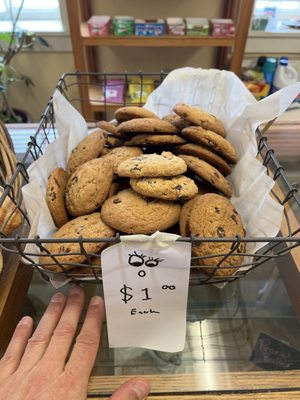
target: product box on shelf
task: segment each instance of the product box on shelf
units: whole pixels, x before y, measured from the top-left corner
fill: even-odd
[[[87,22],[88,27],[90,35],[93,36],[104,36],[109,34],[111,18],[110,16],[100,15],[95,15],[90,18]]]
[[[141,79],[138,77],[134,77],[130,79],[128,87],[128,95],[131,101],[135,103],[144,103],[146,102],[148,97],[152,92],[154,89],[154,81],[151,79],[143,79],[142,85],[141,83]]]
[[[211,30],[211,35],[214,36],[234,36],[235,34],[235,26],[232,20],[230,19],[212,19],[210,20]]]
[[[100,100],[104,102],[111,103],[122,103],[124,100],[126,85],[125,86],[125,81],[120,79],[112,79],[107,81],[104,85],[103,92],[103,94]]]
[[[209,35],[209,21],[207,18],[189,17],[187,18],[186,19],[186,34],[189,35],[205,35],[203,36]]]
[[[159,36],[164,35],[165,31],[165,21],[162,19],[151,20],[139,19],[135,19],[135,35],[140,36]]]
[[[185,35],[185,23],[183,18],[177,17],[169,17],[166,19],[167,27],[167,34],[170,35]]]
[[[115,16],[113,20],[113,31],[114,35],[119,36],[129,36],[134,34],[134,17],[132,16]]]

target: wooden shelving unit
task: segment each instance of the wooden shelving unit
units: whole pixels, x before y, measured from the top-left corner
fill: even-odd
[[[135,36],[121,37],[112,35],[100,37],[90,36],[86,22],[91,15],[91,0],[67,0],[67,8],[74,56],[75,68],[80,72],[102,72],[97,69],[95,54],[95,48],[103,46],[144,47],[213,47],[221,48],[217,63],[216,68],[225,68],[225,61],[228,57],[228,50],[231,50],[229,69],[239,75],[241,71],[241,66],[247,38],[254,2],[254,0],[228,0],[224,1],[224,10],[223,15],[218,17],[231,18],[235,21],[236,27],[236,33],[234,37],[193,36],[179,36],[141,37]],[[103,110],[103,105],[91,101],[83,103],[83,114],[86,119],[92,119],[94,112]],[[88,85],[82,85],[82,91],[81,96],[84,98],[90,98],[91,90],[89,90]],[[116,105],[109,105],[105,107],[116,108]]]

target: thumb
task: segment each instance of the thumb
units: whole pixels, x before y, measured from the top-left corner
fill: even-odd
[[[112,394],[111,399],[112,400],[142,400],[146,398],[150,391],[150,385],[148,381],[144,378],[142,377],[136,377],[132,379],[131,379],[124,383]]]

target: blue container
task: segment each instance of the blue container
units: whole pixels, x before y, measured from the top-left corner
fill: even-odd
[[[152,21],[153,20],[148,20],[136,19],[135,22],[135,35],[140,36],[159,36],[164,35],[165,31],[165,24],[164,20],[160,19]]]
[[[262,69],[266,83],[267,83],[271,86],[272,86],[276,68],[277,66],[277,59],[272,57],[268,57],[265,62]]]

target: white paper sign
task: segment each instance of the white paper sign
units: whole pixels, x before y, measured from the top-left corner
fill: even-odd
[[[102,273],[109,343],[109,347],[139,347],[169,352],[175,352],[182,351],[184,347],[186,330],[186,312],[191,256],[191,243],[169,241],[170,236],[179,237],[175,235],[167,234],[168,242],[153,240],[151,236],[143,235],[143,242],[138,241],[133,237],[134,241],[130,241],[128,236],[125,241],[105,249],[101,255]]]

